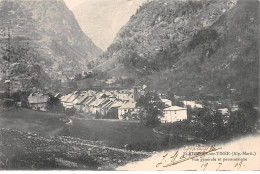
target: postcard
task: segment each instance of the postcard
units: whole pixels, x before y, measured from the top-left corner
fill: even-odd
[[[133,171],[251,171],[260,171],[260,164],[259,49],[259,0],[0,0],[0,171],[7,171]]]

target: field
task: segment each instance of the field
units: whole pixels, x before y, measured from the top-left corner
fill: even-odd
[[[153,132],[152,128],[141,125],[137,122],[131,122],[115,120],[85,120],[73,119],[73,125],[70,130],[71,136],[91,140],[104,141],[105,144],[112,147],[123,148],[127,143],[131,149],[138,150],[147,150],[145,151],[161,150],[164,145],[163,137],[158,135]]]
[[[138,150],[143,150],[150,151],[161,150],[164,146],[164,138],[154,133],[152,129],[146,126],[142,126],[137,122],[132,122],[113,120],[86,120],[82,119],[72,118],[73,122],[69,129],[70,136],[89,140],[98,141],[102,141],[108,146],[122,148],[127,144],[129,145],[129,149]],[[17,129],[23,131],[33,132],[38,134],[42,136],[49,136],[64,135],[64,122],[59,120],[66,115],[61,114],[42,112],[21,108],[17,110],[6,111],[0,110],[0,128],[13,129]]]
[[[54,136],[63,129],[64,122],[60,121],[60,118],[66,116],[62,114],[57,114],[45,112],[40,112],[32,110],[21,108],[17,110],[6,111],[0,109],[0,128],[11,129],[17,129],[23,131],[33,132],[43,136]]]

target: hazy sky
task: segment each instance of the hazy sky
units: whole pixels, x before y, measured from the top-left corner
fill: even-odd
[[[64,0],[68,7],[68,8],[72,9],[77,6],[84,2],[85,1],[87,0]]]

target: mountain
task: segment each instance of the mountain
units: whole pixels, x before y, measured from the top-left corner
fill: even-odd
[[[133,15],[142,3],[146,2],[148,0],[85,0],[85,2],[74,8],[73,7],[73,12],[80,25],[82,29],[94,42],[98,46],[104,50],[106,50],[108,46],[112,43],[117,33],[129,20],[131,15]]]
[[[68,9],[63,0],[35,0],[31,1],[23,0],[2,0],[0,3],[0,21],[1,25],[0,30],[0,54],[2,74],[3,76],[5,70],[8,69],[8,64],[12,67],[23,67],[23,74],[18,74],[23,77],[19,78],[30,78],[32,75],[25,70],[37,65],[38,69],[37,71],[52,79],[58,79],[65,80],[86,69],[86,64],[99,56],[103,51],[95,45],[90,38],[89,38],[83,33],[72,12]],[[8,51],[9,52],[11,64],[6,61],[1,61],[8,57]]]
[[[179,95],[189,96],[195,98],[199,96],[217,96],[225,98],[231,98],[235,100],[245,100],[258,103],[258,66],[259,68],[258,51],[258,14],[259,0],[215,0],[193,1],[192,0],[180,1],[160,0],[162,1],[152,1],[145,4],[133,15],[128,23],[121,29],[113,43],[101,57],[100,63],[95,69],[105,72],[111,76],[115,76],[126,75],[134,78],[137,84],[145,83],[152,89],[166,90]]]

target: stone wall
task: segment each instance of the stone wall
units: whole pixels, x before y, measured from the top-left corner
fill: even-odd
[[[2,161],[1,167],[5,169],[74,169],[97,170],[111,170],[118,166],[123,165],[129,162],[137,161],[149,157],[150,153],[130,151],[114,148],[104,146],[103,142],[83,140],[78,138],[66,137],[51,137],[49,138],[41,137],[35,134],[22,132],[15,130],[9,130],[1,129],[0,137],[1,149],[0,161]]]

